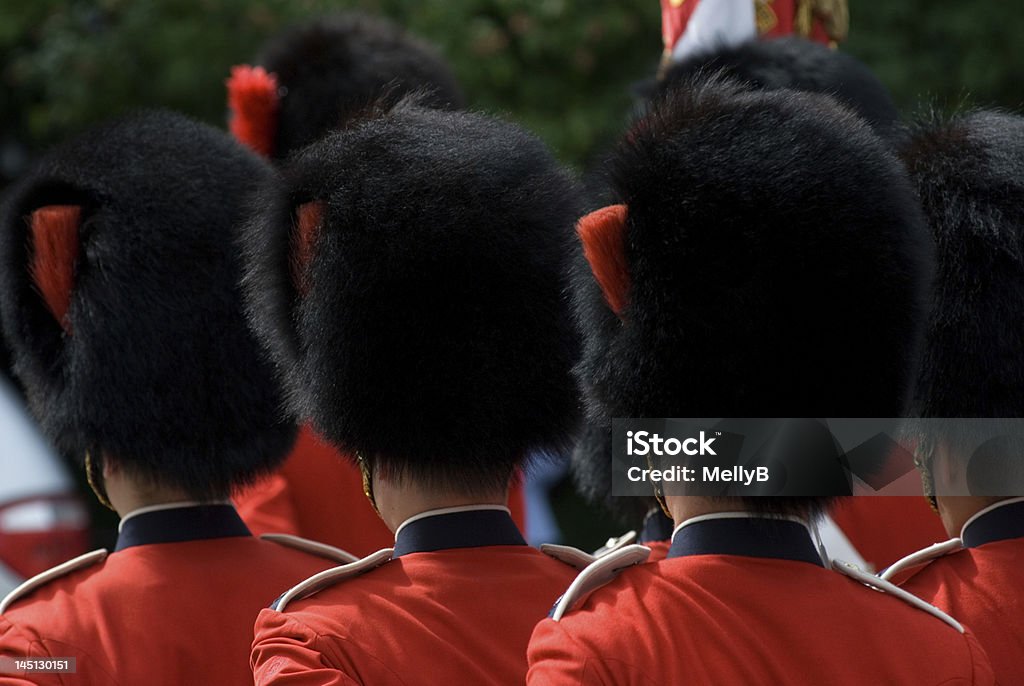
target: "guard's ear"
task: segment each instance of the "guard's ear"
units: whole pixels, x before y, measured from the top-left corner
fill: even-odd
[[[300,205],[296,208],[294,225],[291,237],[290,256],[290,264],[292,281],[297,293],[302,297],[307,294],[311,286],[308,268],[315,254],[316,246],[321,232],[324,213],[324,201],[311,201]]]
[[[231,75],[226,81],[228,96],[228,105],[231,112],[229,127],[235,138],[261,155],[269,157],[274,152],[279,104],[278,84],[274,74],[266,72],[262,67],[252,67],[248,65],[239,65],[231,68]]]
[[[608,206],[587,214],[578,221],[577,230],[583,245],[583,252],[610,308],[620,317],[628,301],[630,278],[625,252],[625,234],[628,209],[623,203]]]
[[[71,325],[68,315],[80,247],[79,242],[79,230],[82,211],[79,205],[52,205],[38,208],[27,218],[30,233],[31,251],[29,270],[32,280],[50,312],[65,331],[71,335]]]

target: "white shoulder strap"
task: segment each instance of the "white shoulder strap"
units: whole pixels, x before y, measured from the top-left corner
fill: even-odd
[[[890,582],[859,569],[856,565],[838,560],[834,560],[832,564],[834,569],[847,576],[869,587],[894,596],[913,606],[930,614],[941,620],[955,629],[960,633],[965,633],[962,625],[943,611],[895,585]]]
[[[888,581],[901,572],[919,565],[924,564],[934,559],[962,549],[963,545],[960,538],[954,538],[943,542],[937,543],[903,557],[885,570],[879,577]]]
[[[344,564],[348,564],[359,561],[359,557],[339,548],[330,545],[293,535],[268,533],[260,535],[260,539],[272,542]]]
[[[0,603],[0,614],[4,613],[14,602],[53,580],[102,561],[107,557],[108,551],[104,549],[97,549],[74,558],[30,578],[22,583],[7,594]]]
[[[391,560],[393,548],[386,548],[354,562],[323,571],[310,577],[288,590],[269,607],[282,613],[290,602],[310,597],[316,593],[345,579],[356,577],[384,564]]]
[[[641,545],[629,545],[608,554],[596,560],[577,576],[563,595],[556,603],[549,616],[556,621],[560,620],[565,613],[574,607],[593,591],[609,582],[626,568],[646,561],[651,553],[650,549]]]
[[[609,538],[603,546],[594,551],[592,555],[596,558],[601,557],[609,553],[619,549],[627,545],[632,544],[637,540],[638,536],[636,530],[631,530],[620,536]]]
[[[540,551],[551,557],[571,566],[580,571],[582,571],[597,559],[595,556],[574,547],[555,544],[543,544],[539,546]]]

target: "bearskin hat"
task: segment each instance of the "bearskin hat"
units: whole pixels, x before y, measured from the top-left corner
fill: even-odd
[[[900,131],[898,111],[887,89],[868,67],[851,55],[799,37],[787,37],[769,40],[753,40],[736,46],[724,48],[693,56],[675,64],[667,71],[655,90],[662,93],[699,75],[724,74],[757,89],[771,90],[785,88],[830,95],[862,117],[885,139],[895,142]]]
[[[958,418],[1007,418],[1024,416],[1024,338],[1019,321],[1024,314],[1024,118],[996,111],[976,111],[949,118],[934,116],[916,126],[902,156],[916,186],[937,245],[937,268],[934,301],[916,393],[916,414],[925,417]]]
[[[462,108],[463,97],[453,71],[434,47],[387,20],[357,12],[350,12],[311,20],[289,29],[268,41],[256,59],[263,71],[256,74],[237,71],[229,82],[229,100],[238,105],[235,117],[245,119],[247,107],[240,91],[249,91],[248,100],[261,97],[259,83],[270,84],[262,90],[271,101],[250,116],[257,119],[268,118],[268,123],[250,128],[251,122],[237,121],[231,125],[247,143],[249,136],[238,129],[255,128],[266,129],[256,137],[269,140],[256,142],[257,149],[277,159],[282,159],[358,115],[373,103],[385,102],[393,104],[409,93],[419,93],[421,105],[445,109]]]
[[[241,259],[233,239],[248,194],[272,172],[264,162],[222,132],[169,112],[142,112],[102,126],[53,150],[7,194],[0,215],[0,314],[14,354],[14,369],[26,388],[32,410],[55,445],[70,455],[104,454],[159,483],[180,487],[196,497],[216,497],[276,466],[294,438],[294,425],[282,417],[282,400],[272,370],[245,322],[240,292]]]
[[[515,126],[479,115],[426,109],[404,101],[391,110],[309,146],[282,168],[283,181],[264,188],[260,210],[244,232],[247,298],[253,322],[282,369],[296,411],[347,455],[363,454],[377,468],[455,487],[506,483],[513,466],[531,452],[558,452],[570,440],[578,413],[578,399],[570,368],[579,352],[567,291],[566,265],[574,245],[572,230],[580,209],[576,186],[562,171],[542,143]]]
[[[577,311],[587,336],[578,373],[585,389],[591,419],[613,417],[901,417],[909,392],[928,298],[932,245],[914,193],[898,160],[863,121],[825,96],[788,90],[753,91],[722,79],[705,79],[668,92],[635,123],[610,160],[609,181],[620,202],[582,218],[579,229],[593,273],[576,273]]]
[[[638,526],[651,509],[660,507],[653,496],[649,498],[633,497],[613,497],[612,458],[612,433],[610,420],[593,421],[589,420],[583,428],[570,456],[570,470],[576,491],[588,501],[605,509],[627,526]]]

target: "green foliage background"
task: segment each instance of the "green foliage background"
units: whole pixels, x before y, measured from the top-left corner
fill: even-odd
[[[507,114],[542,135],[566,162],[580,166],[619,131],[630,107],[629,84],[653,71],[660,50],[659,11],[657,0],[422,0],[269,0],[261,3],[242,0],[5,0],[0,9],[0,172],[8,177],[22,167],[29,155],[95,121],[138,105],[163,105],[223,125],[225,115],[223,81],[231,64],[250,60],[265,37],[299,18],[350,7],[386,14],[439,45],[454,66],[475,108]],[[959,1],[945,0],[851,0],[852,31],[845,48],[874,68],[905,109],[931,97],[950,107],[965,100],[1014,108],[1024,104],[1020,83],[1024,72],[1024,4],[994,0]]]

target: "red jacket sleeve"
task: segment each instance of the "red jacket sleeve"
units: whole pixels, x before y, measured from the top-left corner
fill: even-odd
[[[328,655],[323,654],[324,646],[319,635],[305,624],[283,613],[265,608],[258,617],[255,626],[255,635],[250,661],[256,686],[261,686],[269,684],[291,686],[358,686],[359,683],[331,665]]]
[[[571,635],[564,623],[545,618],[534,630],[528,648],[528,663],[527,686],[656,686],[657,682],[651,679],[636,666],[612,656],[601,655],[599,651],[592,650]]]
[[[0,616],[0,657],[5,658],[34,657],[38,658],[55,657],[76,657],[76,673],[59,673],[5,674],[0,671],[0,686],[59,686],[83,683],[91,677],[100,682],[110,680],[110,676],[81,649],[63,642],[44,640],[30,630],[24,630],[4,616]]]

